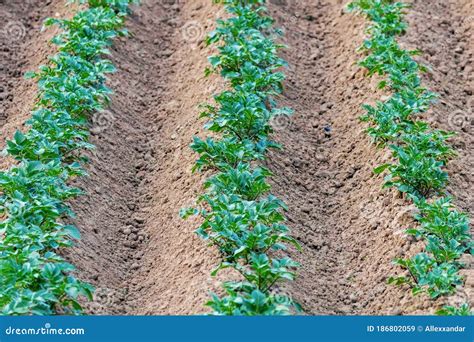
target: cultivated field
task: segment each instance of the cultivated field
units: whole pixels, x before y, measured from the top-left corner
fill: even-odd
[[[346,0],[280,0],[215,3],[210,0],[142,0],[139,5],[124,1],[77,1],[65,7],[66,0],[0,0],[0,148],[9,150],[0,159],[0,297],[3,314],[79,313],[81,304],[86,314],[156,315],[233,314],[382,315],[435,314],[467,314],[474,303],[474,266],[470,223],[474,212],[474,3],[470,0],[405,0],[406,9],[384,0],[355,0],[351,8]],[[80,28],[61,22],[41,31],[45,18],[76,20]],[[33,126],[25,125],[35,110]],[[65,59],[55,64],[51,56]],[[64,260],[77,268],[70,271]],[[58,34],[63,40],[50,42]],[[38,68],[53,63],[51,69]]]

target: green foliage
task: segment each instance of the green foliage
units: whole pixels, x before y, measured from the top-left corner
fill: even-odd
[[[96,8],[100,7],[113,9],[117,14],[124,15],[129,13],[130,9],[129,10],[130,5],[135,4],[139,4],[141,0],[78,0],[82,4],[87,4],[91,8]],[[68,2],[73,2],[78,1],[76,0],[68,0]]]
[[[406,4],[401,2],[395,2],[391,0],[354,0],[348,5],[348,9],[352,11],[361,11],[370,19],[371,23],[369,27],[369,32],[374,35],[378,33],[391,36],[400,35],[406,31],[408,25],[403,21],[404,9],[410,7]]]
[[[286,207],[284,203],[269,193],[270,187],[267,180],[272,174],[266,168],[256,165],[257,161],[263,160],[268,149],[280,147],[268,138],[272,132],[270,121],[278,115],[291,115],[291,109],[277,106],[274,98],[281,93],[284,76],[280,69],[287,64],[276,54],[283,46],[275,43],[274,36],[279,33],[272,29],[273,19],[266,16],[262,1],[215,1],[224,4],[231,17],[226,20],[219,20],[217,29],[207,39],[207,44],[218,44],[219,54],[209,58],[211,66],[205,73],[219,72],[230,84],[231,88],[215,96],[215,105],[205,105],[200,117],[207,120],[205,127],[220,138],[194,139],[191,148],[200,155],[193,170],[213,170],[217,172],[205,182],[206,192],[198,198],[197,207],[180,211],[182,216],[199,215],[202,223],[195,232],[210,244],[217,247],[221,253],[223,261],[212,275],[224,268],[232,268],[241,274],[245,282],[228,282],[224,284],[225,296],[221,298],[214,293],[208,304],[217,315],[280,315],[289,314],[300,308],[291,298],[272,293],[275,283],[294,280],[294,271],[299,265],[288,258],[277,258],[278,253],[287,249],[288,243],[299,249],[298,243],[290,236],[288,227],[284,224]]]
[[[387,101],[377,101],[376,106],[364,105],[367,112],[360,120],[371,124],[367,131],[377,146],[388,146],[392,152],[393,162],[378,166],[374,170],[375,174],[388,173],[385,177],[385,187],[395,187],[413,201],[419,211],[415,218],[419,224],[418,228],[410,229],[406,232],[426,242],[426,251],[407,259],[398,259],[394,262],[407,271],[407,276],[391,277],[388,283],[400,285],[405,284],[411,286],[414,294],[425,292],[432,298],[454,293],[456,287],[463,284],[463,280],[459,274],[459,268],[463,266],[459,261],[463,253],[473,253],[473,244],[469,229],[469,220],[467,215],[456,210],[448,197],[444,197],[448,178],[445,168],[447,161],[456,154],[446,141],[454,134],[439,130],[431,129],[427,123],[418,119],[419,114],[426,112],[437,96],[422,86],[420,73],[427,70],[412,58],[420,52],[401,49],[396,37],[406,32],[407,26],[403,18],[406,4],[389,0],[354,0],[348,5],[349,10],[361,12],[367,16],[371,23],[367,31],[370,36],[359,49],[368,55],[359,64],[367,69],[370,76],[376,74],[387,78],[379,83],[379,88],[389,88],[394,93]],[[454,313],[458,309],[446,308],[439,312],[446,314]],[[463,307],[460,312],[464,313],[470,309]]]
[[[79,295],[92,299],[93,287],[76,279],[72,275],[74,268],[57,253],[60,248],[73,246],[72,240],[81,238],[77,228],[63,224],[65,218],[74,214],[65,202],[81,194],[80,190],[67,184],[70,180],[86,174],[81,165],[85,160],[79,151],[94,148],[88,141],[88,116],[95,111],[102,110],[111,91],[105,85],[106,75],[116,70],[111,62],[101,56],[106,54],[113,38],[127,33],[123,29],[124,21],[123,14],[131,1],[91,1],[90,7],[79,12],[70,20],[52,19],[45,20],[45,26],[56,25],[62,30],[52,41],[60,50],[37,72],[30,72],[25,77],[37,79],[39,91],[38,99],[31,117],[27,122],[28,130],[24,133],[17,131],[12,139],[7,141],[6,152],[18,162],[8,170],[0,172],[0,279],[0,308],[3,315],[50,315],[58,313],[80,314],[82,309],[78,301]]]
[[[439,131],[432,132],[418,132],[410,134],[403,133],[398,143],[390,146],[394,158],[399,163],[381,165],[373,171],[377,174],[385,170],[390,171],[385,180],[385,187],[395,186],[402,192],[408,193],[414,196],[425,198],[431,194],[440,192],[445,186],[448,179],[448,175],[443,169],[445,162],[452,154],[452,150],[444,142],[446,135]]]
[[[292,315],[290,308],[295,307],[301,310],[298,304],[288,297],[283,295],[263,293],[255,287],[253,283],[239,282],[226,282],[223,286],[227,295],[221,299],[217,294],[212,294],[212,300],[207,303],[213,310],[216,315],[250,316],[263,315]]]
[[[444,263],[438,264],[434,258],[425,253],[420,253],[409,259],[396,259],[394,263],[409,271],[409,276],[392,277],[388,279],[388,283],[398,285],[407,284],[411,286],[414,295],[425,292],[433,299],[443,295],[453,294],[457,285],[462,285],[462,280],[455,265],[451,263]]]
[[[430,252],[438,263],[447,262],[458,264],[457,260],[465,253],[472,253],[474,246],[470,233],[469,218],[466,214],[455,209],[451,202],[451,198],[440,198],[430,203],[423,199],[415,201],[419,211],[415,218],[420,222],[420,227],[408,230],[408,233],[418,238],[424,237],[428,240],[427,251]]]
[[[452,316],[470,316],[474,315],[474,312],[470,310],[469,304],[465,303],[459,307],[449,306],[445,306],[441,309],[439,309],[436,313],[437,315]]]

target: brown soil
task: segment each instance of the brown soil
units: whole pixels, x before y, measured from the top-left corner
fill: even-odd
[[[439,102],[427,116],[434,126],[445,130],[457,132],[457,137],[453,139],[453,144],[460,155],[450,163],[449,168],[451,180],[448,190],[454,197],[456,204],[470,215],[472,224],[474,217],[474,110],[474,3],[469,0],[432,1],[428,7],[423,1],[413,1],[413,9],[408,17],[410,26],[410,30],[404,40],[407,47],[421,49],[424,53],[419,60],[431,68],[424,80],[429,88],[437,92],[440,97]],[[474,306],[474,257],[465,257],[466,269],[462,271],[466,277],[466,285],[458,297],[450,298],[452,304],[467,300]]]
[[[311,314],[403,314],[432,312],[434,303],[423,297],[413,298],[407,289],[386,286],[386,278],[400,271],[390,264],[393,258],[412,254],[420,250],[420,245],[407,239],[402,232],[412,223],[410,206],[393,191],[381,190],[382,179],[372,174],[372,168],[390,158],[388,152],[375,149],[369,142],[358,119],[362,112],[360,105],[365,102],[373,102],[384,94],[374,94],[375,84],[354,64],[360,57],[353,53],[363,40],[363,28],[366,23],[362,18],[344,14],[342,1],[326,1],[311,5],[304,2],[295,2],[277,9],[275,15],[286,29],[290,50],[285,53],[292,67],[284,103],[296,109],[296,115],[290,122],[284,122],[278,136],[285,145],[285,150],[270,158],[270,164],[277,175],[275,182],[277,192],[290,206],[289,217],[295,233],[304,246],[304,252],[293,255],[304,265],[299,278],[289,289]],[[436,59],[453,61],[449,69],[453,79],[462,66],[472,65],[472,54],[454,55],[454,49],[436,45],[440,40],[454,45],[469,42],[466,32],[447,32],[442,28],[433,32],[433,17],[438,17],[449,23],[458,23],[462,12],[453,3],[447,13],[445,1],[433,1],[428,12],[423,9],[427,7],[417,0],[409,20],[413,27],[407,39],[413,39],[413,46],[425,50],[427,38],[436,46]],[[458,198],[460,206],[469,212],[472,207],[472,175],[469,163],[472,159],[469,131],[458,136],[456,144],[461,156],[451,168],[454,175],[451,190]],[[454,95],[448,101],[442,92],[443,100],[463,106],[468,100],[468,80],[458,77],[457,82],[427,82],[432,89]],[[436,119],[444,117],[444,124],[448,121],[446,109],[437,106],[435,113],[427,115]],[[437,75],[439,81],[445,76],[434,69],[430,76]],[[416,12],[421,17],[412,19]]]
[[[196,222],[183,222],[178,215],[179,208],[190,205],[200,190],[203,178],[190,172],[195,157],[188,148],[192,136],[202,130],[196,114],[198,104],[210,98],[218,83],[215,79],[203,78],[207,52],[200,42],[209,28],[205,25],[214,21],[217,15],[208,1],[202,0],[179,6],[167,6],[155,1],[144,2],[129,19],[129,28],[135,37],[117,43],[113,56],[119,70],[112,78],[110,83],[116,94],[109,114],[97,118],[98,130],[91,141],[99,148],[92,157],[91,174],[81,185],[90,194],[79,199],[75,206],[78,217],[75,223],[84,230],[84,237],[71,257],[81,270],[81,274],[98,286],[97,299],[91,308],[93,313],[168,314],[190,314],[204,311],[203,304],[207,298],[207,292],[214,287],[215,280],[210,279],[210,271],[218,262],[217,256],[193,234]],[[186,33],[180,29],[187,23],[191,23]]]
[[[98,287],[95,302],[87,304],[87,312],[98,314],[204,314],[209,291],[218,289],[219,281],[234,275],[224,274],[216,280],[209,273],[220,262],[217,253],[192,234],[198,222],[183,222],[178,216],[179,209],[191,204],[201,190],[204,176],[190,172],[195,157],[188,146],[194,134],[204,135],[197,107],[225,85],[219,77],[204,78],[203,73],[211,50],[203,46],[202,39],[223,11],[209,0],[179,2],[144,0],[130,18],[128,26],[134,36],[116,42],[112,56],[119,71],[111,77],[110,86],[116,91],[110,109],[94,116],[92,142],[98,147],[90,156],[89,177],[77,182],[88,194],[71,203],[78,217],[73,221],[81,230],[83,238],[66,256],[78,267],[78,276]],[[287,202],[289,224],[303,248],[303,253],[291,251],[291,255],[302,264],[297,281],[282,288],[301,302],[307,314],[409,314],[432,313],[437,304],[423,297],[413,298],[409,290],[386,285],[386,278],[400,271],[390,263],[394,257],[414,254],[421,245],[404,237],[403,231],[412,224],[411,208],[396,192],[381,189],[382,179],[372,174],[373,167],[390,158],[388,153],[371,145],[358,118],[362,114],[361,103],[372,103],[385,94],[375,92],[375,80],[367,78],[355,63],[361,57],[354,52],[363,39],[364,18],[343,13],[345,1],[331,0],[306,1],[272,0],[268,7],[280,26],[286,30],[285,42],[290,46],[283,54],[291,65],[282,104],[295,108],[295,116],[275,121],[275,139],[284,144],[285,150],[271,153],[267,165],[276,174],[273,178],[274,193]],[[441,101],[427,116],[436,126],[460,132],[454,143],[461,156],[450,164],[451,179],[450,192],[456,197],[458,206],[473,214],[473,84],[474,20],[465,13],[474,14],[471,1],[431,1],[429,7],[417,0],[409,16],[410,31],[403,41],[406,47],[423,49],[422,60],[433,69],[425,78],[426,84],[441,94]],[[43,62],[52,49],[46,42],[47,36],[38,32],[41,20],[57,11],[64,15],[63,0],[29,0],[30,8],[19,1],[6,5],[0,0],[0,19],[18,21],[29,27],[20,45],[1,38],[2,66],[0,80],[1,132],[7,136],[20,127],[33,103],[35,87],[20,75]],[[474,282],[472,259],[469,265],[466,291],[450,299],[457,303],[468,296],[473,302]]]

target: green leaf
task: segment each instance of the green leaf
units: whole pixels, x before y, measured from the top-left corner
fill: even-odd
[[[384,164],[380,166],[379,166],[375,168],[374,168],[373,172],[378,175],[379,174],[380,174],[385,171],[385,170],[391,166],[391,164]]]
[[[74,226],[69,225],[64,227],[65,233],[66,231],[68,235],[74,239],[79,240],[81,237],[81,235],[78,229]]]

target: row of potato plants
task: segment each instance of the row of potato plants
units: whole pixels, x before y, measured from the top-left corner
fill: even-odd
[[[73,240],[81,238],[78,229],[71,225],[64,224],[65,219],[74,215],[66,201],[79,195],[81,190],[68,184],[73,179],[86,174],[82,164],[87,161],[80,151],[94,148],[88,141],[88,124],[91,113],[102,110],[109,101],[110,89],[105,85],[106,75],[115,71],[112,62],[103,57],[108,54],[112,39],[118,36],[125,36],[124,22],[129,6],[134,0],[80,0],[79,8],[72,19],[46,19],[45,26],[57,25],[61,31],[51,40],[58,48],[58,52],[50,58],[47,64],[40,67],[38,72],[30,72],[25,76],[38,80],[37,100],[30,119],[25,123],[28,127],[26,132],[17,131],[12,139],[7,142],[5,153],[15,160],[14,166],[0,173],[0,286],[0,312],[5,315],[48,315],[60,313],[79,314],[83,311],[78,300],[81,295],[92,300],[93,286],[77,279],[73,275],[74,267],[58,254],[59,249],[72,246]]]
[[[435,299],[443,295],[452,295],[464,282],[458,271],[464,266],[459,260],[464,253],[472,253],[474,245],[470,234],[469,217],[454,207],[452,197],[445,191],[448,180],[446,164],[456,154],[447,141],[453,134],[432,127],[420,117],[434,102],[437,96],[422,85],[420,74],[428,70],[413,59],[420,51],[406,50],[399,45],[397,38],[406,32],[407,26],[404,17],[408,4],[389,0],[354,0],[349,5],[349,10],[361,12],[371,21],[367,31],[368,37],[360,48],[367,55],[359,64],[368,70],[369,75],[386,76],[378,85],[380,89],[388,89],[393,93],[388,99],[378,102],[373,106],[365,104],[366,114],[362,116],[362,120],[370,124],[367,132],[377,146],[390,148],[394,162],[381,165],[373,170],[377,174],[386,173],[384,187],[395,187],[416,205],[417,211],[414,217],[418,223],[418,227],[406,230],[408,234],[425,242],[425,250],[409,258],[400,258],[393,261],[407,271],[407,276],[389,277],[389,283],[397,285],[410,285],[413,294],[426,293],[430,298]],[[465,304],[460,307],[445,306],[438,314],[470,315],[469,305]]]
[[[277,55],[282,46],[274,40],[282,33],[273,28],[273,19],[267,15],[263,0],[215,0],[214,2],[223,4],[230,15],[230,19],[218,20],[217,29],[208,36],[207,45],[217,44],[219,54],[209,58],[211,67],[206,70],[207,75],[217,72],[229,82],[229,88],[214,97],[215,104],[205,105],[200,116],[208,121],[205,126],[214,135],[205,139],[195,138],[191,148],[200,155],[193,170],[197,171],[214,170],[213,174],[205,183],[205,193],[198,198],[196,208],[182,210],[182,216],[198,215],[202,222],[196,233],[220,251],[223,261],[212,273],[213,277],[220,270],[230,268],[241,274],[242,281],[228,281],[223,284],[224,297],[214,294],[208,304],[216,315],[287,315],[299,309],[299,305],[288,296],[275,292],[275,286],[282,281],[294,279],[297,263],[288,257],[282,256],[289,243],[299,249],[298,243],[290,235],[289,229],[285,224],[284,210],[288,210],[282,201],[269,193],[268,177],[272,175],[268,169],[260,165],[268,150],[280,148],[278,144],[270,140],[269,136],[272,132],[271,121],[275,116],[292,114],[292,109],[277,106],[275,99],[282,91],[282,83],[285,77],[280,69],[288,64]]]

